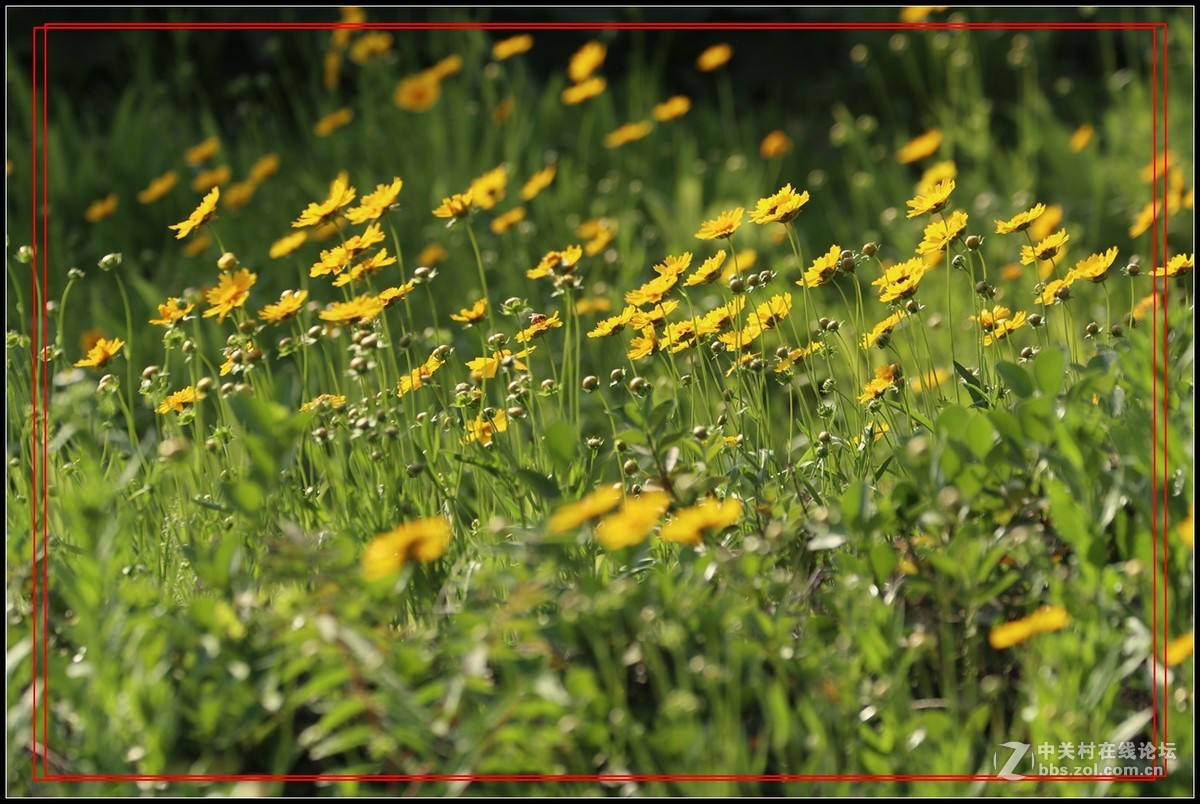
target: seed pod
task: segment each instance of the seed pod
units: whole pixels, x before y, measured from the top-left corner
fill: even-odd
[[[590,393],[594,391],[598,388],[599,382],[598,378],[592,375],[589,375],[584,377],[581,383],[583,390]]]
[[[638,464],[635,460],[629,459],[622,465],[623,473],[627,476],[632,476],[637,474],[639,470]]]

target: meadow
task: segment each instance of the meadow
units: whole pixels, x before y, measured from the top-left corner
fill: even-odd
[[[983,30],[920,28],[920,22],[987,22],[989,10],[876,9],[916,27],[899,31],[381,30],[397,11],[329,10],[341,29],[266,33],[248,42],[246,71],[229,65],[230,31],[121,32],[94,97],[66,77],[48,93],[45,245],[30,242],[34,159],[29,65],[8,51],[6,640],[8,790],[17,795],[1122,795],[1191,793],[1193,769],[1193,24],[1187,11],[1094,11],[1089,21],[1167,22],[1167,61],[1147,30]],[[1161,780],[995,781],[1011,741],[1030,745],[1030,760],[1092,768],[1170,764]],[[94,32],[50,32],[51,53],[86,52]],[[50,773],[147,776],[141,780],[34,781],[31,760]],[[294,780],[157,780],[202,775],[293,774]],[[782,74],[777,67],[810,44],[824,56]],[[482,778],[516,774],[584,775],[584,780]],[[480,22],[449,10],[438,21]]]

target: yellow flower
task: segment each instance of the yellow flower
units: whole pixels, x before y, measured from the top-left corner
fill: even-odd
[[[490,446],[496,433],[507,431],[507,416],[505,410],[499,410],[490,422],[484,420],[482,415],[478,416],[475,420],[466,422],[467,435],[463,443],[470,443],[477,441],[484,447]]]
[[[625,298],[626,303],[639,306],[658,303],[668,294],[678,281],[678,273],[667,273],[659,275],[639,288],[626,293]]]
[[[568,76],[573,84],[578,85],[590,78],[595,71],[604,63],[607,51],[605,45],[596,40],[592,40],[586,44],[571,57],[568,67]]]
[[[437,63],[425,71],[429,76],[439,82],[446,78],[461,72],[463,65],[463,59],[457,54],[452,54],[437,62]]]
[[[662,321],[679,307],[679,300],[666,300],[658,303],[648,312],[632,307],[632,314],[630,320],[630,326],[636,329],[644,329]]]
[[[780,359],[775,368],[775,373],[784,373],[812,355],[822,351],[825,346],[820,341],[816,341],[809,344],[808,346],[791,349],[786,356]]]
[[[603,139],[604,148],[614,149],[648,136],[654,126],[648,121],[640,121],[635,123],[628,123],[609,133]]]
[[[1194,540],[1193,508],[1189,505],[1187,516],[1177,525],[1176,531],[1181,540],[1189,549],[1193,549]]]
[[[384,267],[398,263],[396,257],[388,255],[386,246],[375,254],[353,266],[349,271],[337,277],[333,282],[333,286],[338,287],[357,282],[367,276],[376,274]]]
[[[282,293],[278,303],[264,306],[259,313],[259,318],[270,323],[278,323],[294,316],[299,312],[308,296],[308,290],[297,291],[287,290]]]
[[[328,196],[322,203],[311,203],[293,224],[293,228],[303,228],[321,225],[331,222],[338,212],[350,204],[356,198],[356,190],[348,185],[347,180],[340,174],[331,184]]]
[[[449,218],[456,221],[468,215],[473,207],[473,196],[469,189],[466,193],[453,195],[443,199],[440,205],[432,211],[434,215],[441,218]]]
[[[340,72],[343,61],[343,57],[340,50],[331,50],[325,53],[323,65],[323,84],[326,89],[331,92],[338,87]],[[342,30],[335,30],[332,35],[336,38],[340,34],[349,32]]]
[[[955,182],[951,180],[943,180],[926,192],[906,202],[909,208],[907,218],[913,218],[926,213],[935,213],[941,211],[948,202],[950,195],[955,188]]]
[[[249,172],[249,180],[260,184],[275,174],[278,170],[280,163],[280,159],[278,155],[274,153],[269,153],[258,159],[252,166]]]
[[[628,359],[633,360],[640,360],[652,354],[657,347],[658,343],[655,330],[653,326],[647,326],[641,330],[641,335],[631,339],[630,348],[627,354]]]
[[[1069,273],[1076,279],[1088,279],[1095,283],[1103,282],[1107,277],[1107,272],[1112,265],[1118,252],[1118,248],[1114,246],[1102,254],[1094,254],[1080,261]]]
[[[1150,229],[1155,220],[1157,207],[1154,201],[1150,201],[1139,212],[1131,225],[1128,233],[1131,238],[1135,238],[1140,236]]]
[[[1018,312],[1012,318],[1008,318],[998,321],[983,337],[983,345],[986,347],[1005,339],[1010,334],[1023,326],[1026,322],[1027,318],[1026,313],[1022,312]]]
[[[493,123],[498,126],[504,125],[511,117],[516,107],[516,102],[513,97],[509,96],[501,100],[493,110],[491,118]]]
[[[760,156],[764,159],[779,159],[791,152],[793,143],[789,136],[781,130],[774,130],[767,134],[760,144]]]
[[[1055,279],[1046,284],[1037,299],[1039,303],[1045,306],[1056,304],[1069,298],[1070,296],[1069,289],[1076,279],[1069,275],[1066,279]]]
[[[789,314],[793,301],[791,295],[775,294],[766,302],[759,305],[747,316],[751,323],[765,331],[773,328]]]
[[[882,396],[891,389],[898,387],[901,377],[899,366],[894,364],[878,367],[873,378],[865,385],[863,394],[857,399],[862,404],[866,404]]]
[[[1165,658],[1168,666],[1175,666],[1181,663],[1193,655],[1194,631],[1187,634],[1176,638],[1168,642],[1165,650],[1166,654]]]
[[[968,214],[960,210],[954,210],[945,220],[937,220],[927,225],[924,231],[924,237],[917,249],[918,254],[931,256],[938,255],[946,251],[951,244],[960,237],[965,230],[968,220]]]
[[[907,164],[922,160],[936,153],[942,141],[942,132],[938,129],[932,129],[908,142],[897,151],[897,161],[902,164]]]
[[[519,371],[525,371],[528,367],[521,359],[530,355],[538,347],[534,345],[515,353],[509,350],[500,350],[495,352],[490,356],[486,356],[469,360],[466,364],[472,372],[478,372],[483,379],[493,379],[501,367],[511,358],[511,367]]]
[[[335,131],[349,124],[353,118],[353,111],[348,107],[342,107],[317,121],[314,125],[313,130],[316,136],[324,138],[329,136]]]
[[[682,116],[686,114],[690,110],[692,105],[690,100],[687,96],[681,95],[676,95],[664,102],[654,106],[652,111],[654,118],[660,122],[667,122]]]
[[[340,9],[341,23],[347,23],[347,27],[339,27],[333,30],[331,38],[332,46],[339,50],[345,49],[353,35],[361,29],[360,26],[367,20],[365,12],[361,7],[351,6],[345,6]]]
[[[450,524],[442,517],[433,517],[403,524],[392,530],[376,536],[365,549],[362,559],[364,579],[371,583],[394,575],[410,562],[430,563],[443,556],[449,547],[451,536]]]
[[[363,295],[349,301],[331,303],[326,310],[322,311],[319,316],[322,320],[337,324],[346,324],[358,322],[365,323],[373,320],[381,313],[385,306],[383,300],[376,296]]]
[[[357,64],[362,65],[378,57],[386,55],[391,49],[393,44],[393,36],[389,33],[375,31],[377,32],[364,32],[353,44],[350,49],[350,59]]]
[[[165,414],[171,411],[178,413],[183,412],[186,406],[195,404],[202,397],[194,386],[190,386],[169,395],[156,409],[156,413]]]
[[[616,219],[605,218],[589,219],[575,228],[575,234],[588,241],[584,245],[584,253],[588,256],[594,256],[599,253],[610,244],[615,237],[617,226]]]
[[[521,343],[527,343],[533,338],[546,332],[553,328],[560,328],[564,325],[560,318],[559,311],[555,311],[553,315],[549,317],[543,316],[536,316],[531,320],[531,324],[516,335],[516,340]]]
[[[813,288],[823,285],[832,279],[837,269],[843,249],[835,243],[827,253],[816,258],[797,285],[804,287]]]
[[[229,187],[224,197],[225,204],[229,209],[236,210],[245,206],[253,197],[257,189],[258,185],[248,180],[247,181],[236,183]]]
[[[95,201],[87,207],[84,213],[84,217],[88,222],[95,223],[100,221],[112,215],[118,207],[118,197],[114,194],[110,194],[104,198]]]
[[[1175,167],[1178,161],[1178,155],[1173,151],[1169,150],[1164,154],[1160,155],[1156,154],[1155,158],[1142,169],[1140,177],[1143,182],[1150,182],[1154,181],[1156,177],[1160,178],[1168,175],[1171,169]]]
[[[407,111],[423,112],[427,111],[435,105],[440,96],[440,83],[437,78],[425,72],[403,78],[398,84],[393,97],[394,102],[398,107]]]
[[[719,532],[737,523],[742,517],[742,504],[739,500],[732,498],[721,501],[711,498],[706,498],[696,506],[679,511],[661,530],[660,537],[663,541],[696,546],[701,543],[705,531]]]
[[[1072,620],[1063,606],[1044,606],[1029,616],[994,627],[989,631],[989,643],[995,650],[1004,650],[1026,641],[1037,634],[1054,632],[1065,628]]]
[[[632,306],[627,306],[620,314],[601,320],[588,334],[589,338],[607,337],[618,333],[631,324],[632,318],[637,309]]]
[[[301,405],[300,410],[307,411],[322,407],[342,408],[347,404],[347,398],[343,395],[336,395],[324,393]]]
[[[142,204],[154,203],[164,197],[177,184],[177,175],[175,171],[168,171],[160,176],[153,179],[148,186],[137,194],[137,200]]]
[[[880,278],[872,282],[872,285],[880,287],[880,301],[886,303],[907,298],[913,295],[924,276],[931,268],[926,262],[919,258],[914,258],[888,268]]]
[[[439,244],[433,243],[426,246],[417,256],[417,265],[432,267],[442,262],[449,256],[446,250]]]
[[[391,306],[396,302],[402,299],[415,288],[416,284],[415,280],[411,280],[401,286],[386,288],[380,291],[378,298],[384,305],[385,308]]]
[[[677,353],[693,346],[697,343],[698,338],[697,323],[693,321],[668,322],[665,329],[662,343],[664,347],[670,347],[671,353]]]
[[[109,339],[101,338],[88,350],[87,356],[73,365],[77,367],[100,368],[107,364],[112,358],[116,356],[125,345],[124,341],[118,338]]]
[[[775,194],[761,199],[757,202],[755,211],[751,215],[751,220],[758,224],[767,224],[777,222],[786,223],[794,219],[798,214],[800,210],[809,200],[809,195],[807,191],[797,194],[789,182]]]
[[[190,166],[196,166],[206,161],[214,156],[220,150],[220,140],[216,137],[211,137],[185,151],[185,161]]]
[[[1039,260],[1049,260],[1056,256],[1062,248],[1071,239],[1064,229],[1059,231],[1045,238],[1032,247],[1027,245],[1022,247],[1020,261],[1024,265],[1030,265]]]
[[[1077,153],[1083,150],[1092,140],[1094,133],[1094,127],[1090,124],[1083,124],[1073,133],[1069,141],[1069,147],[1071,151]]]
[[[1032,223],[1045,213],[1046,205],[1039,203],[1030,209],[1015,216],[1007,221],[996,220],[996,234],[1007,234],[1022,231],[1030,227]]]
[[[500,61],[506,60],[512,57],[529,51],[533,45],[533,36],[526,34],[522,34],[493,43],[492,55],[495,60]]]
[[[725,65],[731,60],[733,53],[731,46],[723,43],[708,48],[699,55],[696,61],[696,68],[702,72],[711,72]]]
[[[422,387],[444,365],[444,361],[438,358],[435,354],[431,354],[424,363],[406,374],[400,377],[398,384],[397,395],[402,398],[409,393]]]
[[[206,192],[216,187],[226,184],[230,179],[232,175],[231,168],[227,165],[223,165],[217,168],[199,173],[192,181],[191,188],[196,192]]]
[[[491,230],[496,234],[502,234],[525,218],[526,212],[523,207],[516,207],[496,217],[491,223]]]
[[[527,278],[534,279],[544,278],[552,275],[556,272],[565,274],[573,271],[582,255],[582,248],[576,244],[559,251],[551,251],[546,254],[535,268],[527,271]]]
[[[507,184],[507,170],[503,165],[492,170],[473,180],[469,189],[475,206],[489,212],[505,196]]]
[[[1156,268],[1151,272],[1151,276],[1158,278],[1165,277],[1173,277],[1188,273],[1192,271],[1194,267],[1194,254],[1179,254],[1169,259],[1167,266],[1160,266]]]
[[[561,101],[566,105],[576,105],[601,94],[605,91],[607,84],[605,77],[597,76],[575,85],[565,88],[561,94]]]
[[[561,533],[576,529],[589,521],[610,511],[621,503],[624,495],[620,485],[614,485],[599,488],[579,501],[559,508],[547,523],[551,533]]]
[[[308,231],[301,230],[288,235],[275,241],[271,246],[269,252],[270,259],[278,259],[289,255],[295,252],[308,238]]]
[[[641,543],[655,526],[666,511],[670,503],[670,497],[665,492],[645,492],[638,497],[627,500],[618,511],[605,517],[596,527],[595,536],[600,543],[606,550],[615,550]]]
[[[234,309],[242,307],[248,298],[250,289],[256,282],[257,275],[246,269],[242,269],[237,272],[228,272],[222,273],[217,286],[204,293],[206,301],[212,306],[202,314],[206,318],[218,316],[218,323],[223,323],[224,318]]]
[[[985,309],[981,311],[979,316],[970,316],[969,320],[979,323],[980,327],[984,332],[988,332],[992,330],[1002,321],[1008,319],[1011,315],[1011,310],[1005,306],[995,305],[991,311]]]
[[[720,238],[730,238],[740,225],[744,212],[744,208],[738,207],[724,212],[716,218],[703,223],[695,236],[699,239],[706,240]]]
[[[919,195],[928,194],[934,186],[943,181],[954,180],[957,176],[957,168],[955,162],[948,160],[935,163],[925,170],[917,184],[916,191]]]
[[[710,311],[701,317],[697,327],[698,333],[701,337],[722,332],[727,329],[745,306],[746,300],[745,296],[736,296],[728,303]]]
[[[158,305],[160,319],[151,319],[149,323],[160,326],[169,327],[181,320],[195,307],[191,305],[184,306],[181,299],[175,297],[171,297],[163,304]]]
[[[402,180],[396,176],[390,184],[379,184],[374,191],[363,196],[357,207],[347,210],[346,215],[347,220],[356,225],[380,219],[396,201],[397,197],[403,186]]]
[[[726,259],[726,252],[722,249],[708,259],[690,276],[683,282],[686,287],[709,284],[716,280],[720,275],[723,264]]]
[[[474,303],[471,307],[460,310],[457,314],[451,314],[450,317],[454,321],[466,324],[474,323],[479,321],[485,316],[489,301],[485,298],[481,298]]]
[[[330,249],[321,251],[319,261],[312,266],[310,276],[314,278],[330,274],[338,275],[348,266],[352,258],[343,244]]]
[[[923,22],[928,19],[931,13],[945,11],[948,7],[914,6],[902,8],[900,15],[900,20],[906,23],[913,24]]]
[[[863,349],[868,349],[882,342],[885,346],[887,342],[887,338],[901,321],[909,315],[905,310],[898,310],[874,326],[870,332],[863,335],[861,345]]]
[[[1057,204],[1045,207],[1045,211],[1036,217],[1033,222],[1028,228],[1030,238],[1035,241],[1042,240],[1053,232],[1062,221],[1064,210],[1062,206]]]
[[[521,196],[523,200],[530,201],[551,184],[555,177],[556,173],[556,165],[548,165],[541,170],[533,174],[524,184],[521,191]]]

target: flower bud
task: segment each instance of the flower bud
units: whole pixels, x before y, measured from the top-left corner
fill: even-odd
[[[123,260],[123,255],[120,252],[107,254],[100,259],[97,266],[102,270],[106,271],[111,271],[120,266]]]
[[[237,257],[231,252],[226,252],[218,259],[217,264],[220,271],[231,271],[239,265]]]
[[[594,391],[598,388],[599,382],[598,378],[593,375],[589,375],[584,377],[581,383],[583,390],[590,393]]]

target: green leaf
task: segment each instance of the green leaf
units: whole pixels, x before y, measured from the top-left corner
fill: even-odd
[[[995,409],[987,412],[988,417],[1000,435],[1020,450],[1024,445],[1024,435],[1020,423],[1009,411]]]
[[[518,468],[517,475],[540,496],[549,501],[557,500],[561,496],[558,488],[552,479],[535,471],[525,468]]]
[[[865,524],[867,504],[867,490],[862,481],[854,481],[848,485],[842,497],[841,506],[843,521],[847,527],[853,530],[857,530]]]
[[[972,399],[972,407],[989,407],[988,403],[982,387],[980,383],[980,379],[974,375],[964,366],[957,361],[954,361],[954,366],[956,371],[962,380]]]
[[[255,482],[247,480],[239,482],[227,483],[225,487],[226,495],[243,514],[250,515],[257,514],[266,505],[266,495],[262,488]]]
[[[1033,366],[1034,375],[1038,389],[1045,395],[1053,397],[1058,395],[1062,388],[1065,380],[1066,357],[1059,349],[1046,349],[1034,359]]]
[[[1033,380],[1025,369],[1019,365],[1005,361],[1000,361],[995,367],[997,373],[1004,381],[1008,388],[1019,396],[1024,397],[1032,396],[1035,391],[1035,386]]]
[[[983,459],[989,454],[994,445],[996,437],[996,431],[990,420],[984,415],[975,415],[967,426],[965,433],[965,439],[968,446],[977,458]]]
[[[1016,410],[1018,419],[1025,437],[1041,445],[1047,445],[1053,436],[1052,421],[1054,402],[1052,397],[1045,396],[1025,400],[1019,403]]]
[[[891,545],[884,542],[878,542],[870,549],[869,556],[870,563],[877,582],[882,585],[890,578],[899,561],[898,553]]]
[[[969,416],[967,409],[958,406],[952,406],[944,409],[937,419],[936,427],[938,431],[954,436],[960,434],[966,427]]]

